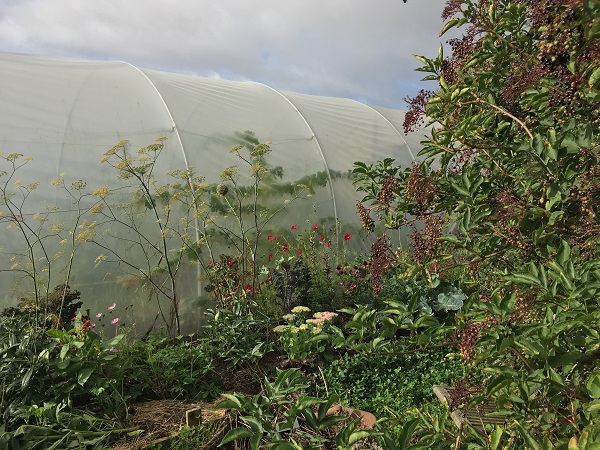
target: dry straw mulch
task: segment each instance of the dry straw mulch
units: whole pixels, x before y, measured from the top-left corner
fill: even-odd
[[[134,436],[120,439],[112,446],[112,450],[142,450],[151,443],[164,438],[168,438],[179,432],[186,424],[186,411],[198,408],[202,410],[202,420],[218,420],[226,417],[226,412],[221,410],[215,410],[214,406],[218,401],[210,403],[196,402],[188,402],[173,400],[151,400],[132,404],[130,408],[130,425],[139,427],[142,432]]]

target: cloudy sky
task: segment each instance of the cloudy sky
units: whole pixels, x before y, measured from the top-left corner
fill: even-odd
[[[92,59],[125,61],[139,67],[227,79],[259,81],[277,89],[303,93],[353,98],[373,105],[405,109],[403,98],[415,95],[419,89],[431,87],[431,82],[419,82],[422,74],[413,70],[420,65],[412,54],[434,56],[441,42],[447,39],[437,37],[443,24],[440,15],[446,0],[352,0],[60,0],[0,0],[0,51],[65,56]]]

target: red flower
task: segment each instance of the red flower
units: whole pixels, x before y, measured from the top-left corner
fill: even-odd
[[[291,226],[292,231],[293,230],[297,229],[297,225],[295,224]]]
[[[349,240],[351,239],[351,234],[347,233],[349,234],[347,234],[344,236],[344,240],[348,241]]]
[[[214,264],[211,260],[208,264],[211,268]]]
[[[267,238],[267,240],[271,240],[272,239],[272,235],[268,235]]]
[[[314,230],[318,229],[318,224],[314,224],[312,228]]]
[[[326,247],[330,247],[331,245],[331,241],[327,241],[326,245],[328,246]]]
[[[289,248],[287,242],[285,245],[284,243],[283,250],[284,252],[288,252]]]
[[[278,236],[273,236],[273,240],[277,241],[278,240]]]
[[[319,241],[323,241],[325,237],[323,236],[325,235],[321,235],[319,238]]]
[[[273,255],[271,252],[268,256],[268,260],[270,261],[272,259]]]
[[[247,292],[251,292],[253,291],[253,287],[251,285],[247,285],[249,286],[246,286],[246,290]]]
[[[298,250],[297,253],[297,255],[302,255],[302,250]]]
[[[228,260],[227,263],[227,265],[231,266],[233,263],[233,261],[232,260]]]

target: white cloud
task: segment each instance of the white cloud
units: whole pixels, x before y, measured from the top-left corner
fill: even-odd
[[[369,103],[398,108],[404,107],[401,99],[423,87],[416,84],[421,75],[413,71],[419,64],[411,54],[435,55],[440,40],[437,36],[442,24],[440,16],[445,0],[410,0],[405,4],[400,0],[264,0],[260,2],[245,0],[222,0],[218,2],[206,0],[5,0],[0,3],[0,51],[7,51],[121,60],[143,67],[216,77],[256,80],[282,90],[366,99]]]

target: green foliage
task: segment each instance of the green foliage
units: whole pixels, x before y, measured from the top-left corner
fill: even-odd
[[[441,279],[438,273],[426,270],[414,276],[409,280],[405,279],[406,274],[395,275],[397,269],[391,272],[382,284],[382,288],[378,296],[379,301],[387,299],[405,303],[409,305],[414,305],[414,309],[419,313],[432,314],[441,319],[448,316],[448,313],[458,311],[463,307],[466,297],[460,286],[459,282],[452,283]]]
[[[419,295],[413,295],[409,302],[390,300],[384,301],[381,308],[375,305],[361,306],[354,308],[342,308],[339,312],[351,315],[350,319],[345,322],[344,331],[345,339],[338,339],[333,342],[336,347],[344,346],[355,351],[380,351],[392,348],[399,343],[401,336],[408,334],[417,338],[419,344],[437,343],[447,334],[445,329],[435,317],[418,309]]]
[[[488,376],[473,404],[489,398],[508,419],[505,428],[491,430],[482,442],[476,436],[458,435],[465,445],[484,445],[496,448],[582,448],[597,428],[599,419],[595,386],[600,339],[598,294],[600,286],[600,170],[600,109],[599,63],[600,5],[596,0],[533,2],[511,0],[449,1],[443,15],[448,20],[441,34],[452,28],[466,27],[463,37],[449,41],[454,53],[445,57],[442,46],[436,58],[418,57],[427,79],[439,82],[435,91],[424,91],[411,101],[404,129],[414,129],[425,116],[432,128],[421,154],[425,159],[409,168],[395,168],[391,159],[374,165],[356,164],[355,174],[365,197],[361,218],[367,223],[373,210],[389,229],[414,224],[410,246],[414,258],[425,270],[436,264],[438,274],[462,268],[460,288],[465,293],[464,306],[456,315],[458,346],[467,362],[483,367]],[[457,292],[449,289],[441,299],[458,301]]]
[[[208,347],[210,352],[214,357],[227,362],[232,367],[242,367],[255,364],[264,355],[272,350],[273,344],[269,339],[270,318],[262,317],[255,306],[249,301],[240,298],[226,306],[220,307],[215,310],[210,309],[206,311],[207,322],[205,326],[207,330]]]
[[[4,317],[0,321],[0,365],[2,425],[0,432],[0,444],[12,449],[89,448],[101,448],[113,434],[132,432],[132,428],[123,428],[121,424],[127,417],[127,406],[112,375],[112,366],[118,364],[117,347],[123,335],[118,335],[110,339],[104,339],[92,332],[90,320],[78,313],[68,328],[54,328],[47,330],[35,326],[35,315]],[[27,316],[33,324],[25,322]]]
[[[40,394],[45,388],[44,381],[47,370],[47,360],[39,357],[44,345],[43,336],[40,332],[34,333],[22,326],[22,321],[8,318],[0,321],[0,358],[0,375],[2,394],[0,403],[3,423],[10,424],[20,406],[27,405],[40,400]]]
[[[128,346],[122,346],[119,356],[121,366],[119,372],[113,374],[114,378],[122,380],[123,388],[129,402],[140,397],[147,398],[170,399],[183,399],[201,401],[210,400],[218,395],[220,384],[218,378],[214,372],[212,357],[206,341],[197,339],[194,335],[175,338],[156,335],[151,335],[143,340],[136,340]]]
[[[411,409],[423,407],[437,400],[432,390],[434,384],[452,383],[457,379],[466,375],[466,370],[459,358],[449,356],[452,347],[403,349],[399,346],[397,352],[348,354],[326,366],[323,370],[329,392],[338,394],[342,403],[363,410],[371,412],[378,417],[387,417],[390,409],[404,415]]]
[[[44,394],[58,403],[73,404],[86,400],[92,396],[101,397],[106,397],[111,395],[114,388],[113,381],[104,372],[109,362],[116,358],[117,346],[124,335],[118,335],[110,339],[102,339],[90,330],[80,312],[75,319],[73,329],[68,331],[61,329],[52,329],[45,332],[50,338],[50,342],[45,350],[40,354],[41,358],[47,360],[49,368],[47,392]],[[123,405],[113,405],[107,406],[104,413],[111,413],[117,416]]]
[[[76,449],[102,450],[106,449],[111,437],[118,434],[135,433],[137,428],[120,428],[115,422],[95,417],[86,412],[66,408],[64,404],[60,405],[46,402],[43,406],[32,406],[27,412],[29,421],[35,423],[22,425],[13,432],[7,432],[3,430],[4,426],[0,426],[0,448],[6,448],[12,450],[35,450]]]
[[[325,414],[338,397],[333,395],[326,398],[310,397],[306,393],[310,386],[309,379],[300,375],[299,369],[288,369],[277,373],[275,381],[264,380],[264,392],[251,397],[239,394],[224,394],[225,400],[218,404],[218,408],[229,409],[238,413],[244,425],[230,430],[223,439],[220,445],[237,440],[248,439],[253,450],[264,446],[275,449],[315,449],[324,448],[328,442],[335,441],[339,448],[349,448],[352,443],[370,436],[372,433],[362,431],[355,431],[356,423],[352,421],[331,439],[325,433],[334,425],[348,419],[341,416]],[[299,419],[306,425],[300,426]]]

